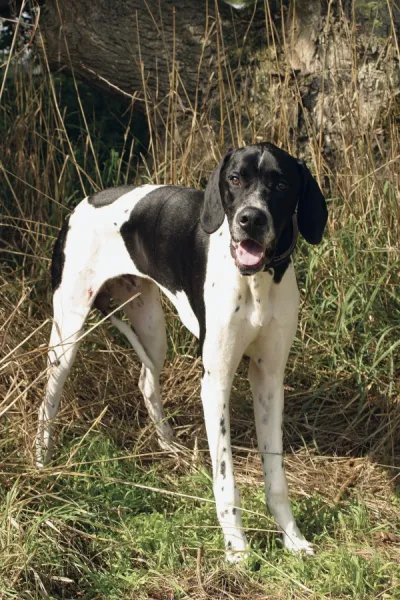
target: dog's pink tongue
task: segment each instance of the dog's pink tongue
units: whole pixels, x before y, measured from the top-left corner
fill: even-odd
[[[251,240],[247,240],[238,244],[236,251],[236,256],[238,261],[243,265],[248,266],[252,266],[256,265],[261,262],[263,255],[263,250],[261,246],[255,242]]]

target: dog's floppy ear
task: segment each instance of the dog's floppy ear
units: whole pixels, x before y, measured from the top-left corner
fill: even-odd
[[[328,215],[326,202],[318,184],[305,164],[303,160],[298,160],[301,171],[302,183],[299,197],[297,214],[299,230],[302,235],[309,244],[320,244],[327,220]]]
[[[224,156],[219,164],[210,176],[204,195],[204,203],[200,219],[200,223],[202,228],[206,233],[211,234],[215,232],[223,223],[225,215],[220,190],[220,175],[234,149],[229,149]]]

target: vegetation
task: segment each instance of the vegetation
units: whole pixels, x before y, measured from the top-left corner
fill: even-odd
[[[184,148],[175,143],[176,109],[173,95],[164,139],[154,127],[154,109],[148,107],[150,149],[145,163],[136,165],[145,126],[132,107],[96,95],[73,78],[47,73],[45,60],[43,74],[35,77],[15,64],[12,78],[4,79],[0,91],[0,192],[2,197],[0,304],[0,597],[7,599],[217,599],[277,598],[390,599],[400,597],[400,547],[398,477],[400,405],[400,310],[398,284],[400,114],[394,103],[367,132],[341,91],[335,105],[343,144],[333,159],[322,154],[319,136],[310,131],[310,165],[328,195],[330,215],[328,230],[322,245],[313,249],[300,241],[295,260],[302,302],[298,334],[290,356],[286,379],[285,458],[294,511],[304,533],[318,547],[315,558],[295,557],[282,549],[275,525],[266,510],[244,361],[232,390],[232,422],[236,470],[243,497],[245,524],[253,549],[247,566],[227,566],[223,559],[223,544],[214,509],[208,452],[199,396],[201,367],[194,342],[176,318],[167,302],[170,352],[162,380],[165,406],[183,450],[175,457],[160,451],[137,387],[140,366],[132,350],[106,323],[98,327],[98,315],[91,313],[86,337],[64,391],[53,464],[39,473],[33,467],[32,451],[37,410],[42,398],[51,314],[49,266],[52,246],[64,216],[89,192],[117,183],[148,181],[203,186],[208,172],[198,148],[198,135],[189,137]],[[239,94],[234,104],[221,104],[221,133],[229,131],[230,143],[241,145],[267,137],[295,153],[296,142],[283,117],[279,128],[256,119],[249,124],[246,99]],[[289,110],[288,76],[281,79],[282,116]],[[211,150],[217,159],[224,150],[223,136],[216,130]],[[234,83],[240,75],[223,62],[219,76]],[[193,131],[209,131],[203,115],[193,114]],[[4,68],[6,72],[18,50],[17,43]],[[349,44],[355,44],[356,27],[349,31]],[[360,64],[354,59],[354,82]]]

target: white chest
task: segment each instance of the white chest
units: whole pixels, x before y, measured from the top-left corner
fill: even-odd
[[[208,326],[214,325],[218,327],[228,327],[235,329],[248,330],[251,338],[260,327],[266,326],[272,317],[272,310],[273,276],[267,272],[261,272],[252,276],[241,276],[230,253],[230,236],[226,220],[220,230],[211,236],[205,284],[206,321]]]

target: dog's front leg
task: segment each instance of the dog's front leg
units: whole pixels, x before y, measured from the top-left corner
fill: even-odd
[[[283,539],[285,548],[292,551],[313,554],[313,549],[298,529],[289,503],[288,490],[284,467],[282,433],[283,408],[284,404],[283,371],[286,363],[289,346],[288,336],[282,335],[282,330],[277,326],[270,326],[268,333],[268,339],[260,348],[257,357],[251,357],[249,372],[249,378],[252,390],[258,445],[261,456],[265,486],[266,498],[270,510],[283,532]]]
[[[240,504],[240,495],[236,485],[234,476],[230,434],[229,395],[234,373],[237,366],[227,364],[209,353],[206,347],[203,356],[204,371],[201,394],[207,434],[213,469],[213,487],[218,519],[224,534],[227,560],[231,562],[237,562],[247,557],[246,551],[248,547],[247,541],[243,531]],[[222,358],[225,353],[221,352]]]

